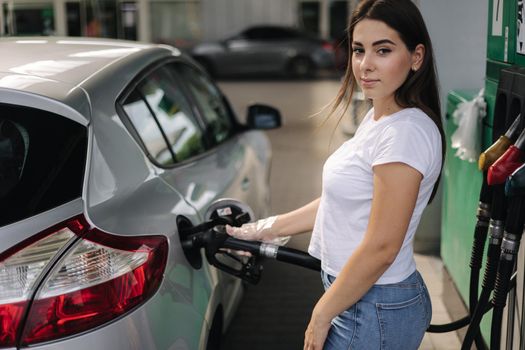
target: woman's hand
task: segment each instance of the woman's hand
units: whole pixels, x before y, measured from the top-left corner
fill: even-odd
[[[289,236],[279,237],[278,233],[274,226],[275,221],[277,220],[278,216],[273,216],[263,219],[261,219],[255,222],[244,224],[240,227],[233,227],[226,224],[226,232],[231,236],[235,238],[244,240],[261,241],[278,245],[284,245],[288,242],[290,238]]]
[[[315,313],[315,308],[314,312],[311,318],[305,333],[304,347],[302,348],[305,350],[322,350],[329,331],[331,325],[330,321],[322,320],[322,317],[316,316]]]
[[[229,225],[226,225],[226,229],[227,233],[235,238],[245,240],[265,241],[274,239],[276,236],[274,231],[273,233],[272,227],[276,220],[278,216],[274,216],[263,219],[257,220],[256,222],[246,223],[239,227],[233,227]]]

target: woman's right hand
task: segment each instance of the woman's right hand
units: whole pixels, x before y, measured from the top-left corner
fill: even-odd
[[[281,245],[285,245],[291,237],[279,237],[278,234],[273,226],[278,217],[279,216],[272,216],[267,218],[261,219],[251,223],[244,224],[240,227],[233,227],[226,224],[226,232],[234,238],[245,240],[260,241]]]

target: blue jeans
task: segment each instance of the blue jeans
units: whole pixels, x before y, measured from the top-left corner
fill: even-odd
[[[417,350],[430,323],[432,312],[431,304],[427,289],[420,274],[416,271],[406,279],[398,283],[381,285],[374,285],[358,302],[338,316],[334,318],[324,346],[324,350]],[[322,271],[321,276],[325,290],[332,284],[335,278]]]

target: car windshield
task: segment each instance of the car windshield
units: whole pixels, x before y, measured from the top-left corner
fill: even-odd
[[[44,211],[51,209],[81,196],[87,146],[87,132],[85,127],[68,119],[52,113],[25,107],[0,104],[0,213],[0,226],[24,219]]]

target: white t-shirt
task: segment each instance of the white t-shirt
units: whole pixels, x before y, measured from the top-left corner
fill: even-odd
[[[419,108],[407,108],[388,116],[383,117],[376,121],[373,117],[373,108],[367,113],[353,138],[347,141],[328,158],[323,168],[322,193],[308,253],[322,261],[322,269],[330,275],[337,276],[353,252],[362,241],[367,228],[371,207],[373,191],[373,166],[393,162],[402,162],[414,168],[423,175],[415,208],[401,248],[394,262],[375,283],[380,284],[398,283],[416,271],[412,242],[423,211],[427,204],[441,169],[441,136],[435,123]]]

